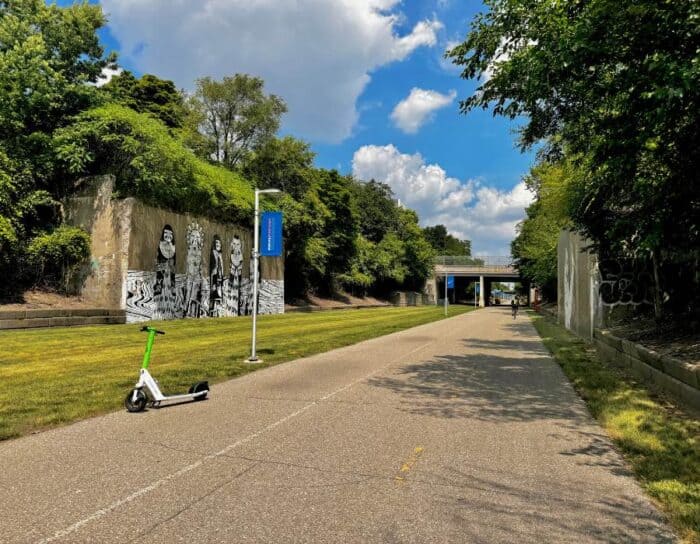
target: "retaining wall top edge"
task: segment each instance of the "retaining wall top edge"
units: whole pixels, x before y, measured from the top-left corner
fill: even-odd
[[[639,344],[614,335],[613,333],[605,329],[595,329],[594,334],[595,338],[609,346],[615,348],[624,353],[627,353],[623,350],[616,348],[616,343],[618,342],[626,344],[628,348],[631,348],[638,353],[642,353],[648,357],[653,357],[662,361],[667,361],[675,365],[680,365],[691,369],[700,370],[700,363],[691,363],[669,355],[663,354]],[[643,361],[644,356],[638,358]]]

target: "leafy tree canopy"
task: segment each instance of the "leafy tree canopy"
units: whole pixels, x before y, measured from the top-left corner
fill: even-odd
[[[242,174],[254,182],[260,188],[277,188],[289,194],[295,198],[302,198],[310,186],[310,178],[309,171],[312,167],[315,155],[308,143],[289,136],[281,138],[272,138],[267,141],[257,150],[244,159],[241,169]]]
[[[474,108],[492,108],[495,114],[528,118],[519,136],[525,148],[544,140],[550,157],[561,156],[565,151],[576,157],[581,175],[572,181],[574,189],[571,213],[577,227],[601,246],[634,255],[643,252],[690,253],[700,248],[700,185],[698,181],[700,163],[700,63],[697,56],[700,49],[700,4],[695,0],[582,0],[562,2],[533,2],[529,0],[486,0],[487,11],[475,19],[465,42],[452,49],[448,56],[464,68],[463,77],[486,76],[475,93],[460,103],[464,113]]]
[[[447,228],[443,225],[427,226],[423,230],[425,237],[434,249],[438,255],[453,256],[471,256],[471,240],[461,240],[453,236],[447,232]]]
[[[389,232],[397,230],[399,222],[398,215],[398,209],[391,188],[387,185],[371,179],[368,183],[358,182],[354,184],[355,197],[357,202],[360,222],[360,231],[367,240],[376,243],[380,242]]]
[[[137,79],[130,71],[125,71],[115,76],[100,89],[107,94],[109,98],[138,112],[151,114],[162,121],[167,126],[173,128],[179,128],[183,126],[186,114],[184,104],[183,96],[172,81],[162,79],[150,74],[146,74]]]
[[[527,208],[527,217],[517,226],[518,234],[510,246],[514,261],[522,276],[542,288],[543,296],[550,300],[556,300],[557,282],[557,248],[559,236],[562,229],[571,225],[568,216],[569,197],[568,193],[574,171],[571,164],[563,161],[558,163],[542,163],[533,168],[525,180],[529,188],[534,191],[537,197],[536,201]]]
[[[110,173],[116,176],[118,192],[123,196],[135,196],[155,206],[203,214],[228,222],[250,223],[253,205],[253,192],[251,186],[237,174],[199,159],[190,151],[157,119],[116,104],[109,104],[80,114],[73,124],[57,131],[55,139],[56,153],[67,177],[74,178],[89,175]]]
[[[194,94],[188,102],[189,107],[201,133],[206,137],[210,147],[210,157],[230,169],[237,167],[246,154],[261,147],[276,134],[280,124],[281,115],[287,111],[284,101],[275,95],[265,95],[264,90],[264,83],[262,79],[244,74],[224,77],[220,82],[208,77],[198,80]]]

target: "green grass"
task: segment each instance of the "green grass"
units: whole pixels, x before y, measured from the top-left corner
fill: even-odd
[[[700,421],[679,411],[670,404],[652,396],[647,389],[623,371],[601,363],[592,347],[542,316],[533,316],[534,323],[546,346],[553,354],[580,395],[586,402],[592,414],[604,427],[626,459],[647,493],[659,504],[685,542],[700,543]]]
[[[147,335],[139,332],[141,325],[125,325],[5,331],[0,334],[0,441],[34,431],[119,409],[125,396],[137,379]],[[303,313],[259,317],[258,325],[258,355],[266,361],[261,365],[249,365],[242,362],[250,353],[251,319],[247,318],[185,320],[152,323],[168,332],[165,336],[158,336],[153,351],[151,370],[165,392],[183,392],[195,381],[206,379],[217,382],[261,368],[369,339],[443,318],[443,308],[429,306],[413,308],[390,308]],[[473,309],[463,306],[451,306],[449,315],[454,316]]]

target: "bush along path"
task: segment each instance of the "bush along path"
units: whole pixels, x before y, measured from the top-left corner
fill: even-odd
[[[67,328],[0,332],[0,381],[4,386],[0,391],[0,440],[6,439],[119,409],[126,394],[137,380],[145,343],[145,335],[139,332],[141,324],[123,326]],[[242,362],[250,353],[251,319],[245,317],[156,322],[148,323],[168,333],[159,337],[154,345],[151,370],[166,394],[171,391],[185,391],[195,381],[206,379],[214,383],[272,365],[311,355],[441,319],[445,316],[441,307],[429,306],[412,308],[389,308],[265,316],[258,318],[258,354],[265,362],[259,366]],[[448,316],[456,316],[474,308],[451,305]]]
[[[664,510],[685,543],[700,543],[700,420],[682,412],[663,400],[655,397],[632,377],[621,370],[607,366],[598,359],[593,348],[577,337],[542,316],[533,316],[534,323],[546,346],[556,359],[579,394],[586,402],[592,414],[606,430],[629,464],[645,490]]]

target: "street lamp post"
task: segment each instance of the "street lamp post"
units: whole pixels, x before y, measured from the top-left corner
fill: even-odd
[[[256,189],[255,194],[254,232],[253,262],[253,285],[252,332],[251,356],[245,361],[249,363],[260,363],[263,361],[257,357],[256,352],[257,313],[258,307],[258,279],[259,257],[259,194],[281,193],[280,189],[266,189],[262,190]]]

